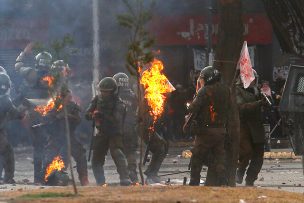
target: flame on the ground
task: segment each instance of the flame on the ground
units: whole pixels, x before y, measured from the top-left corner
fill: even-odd
[[[51,110],[55,108],[55,105],[56,99],[60,99],[57,97],[55,99],[51,98],[46,105],[43,105],[35,107],[35,109],[34,110],[39,113],[43,116],[46,116]],[[59,111],[63,108],[62,104],[60,104],[58,108],[55,110]]]
[[[192,154],[193,153],[189,150],[184,150],[182,153],[182,157],[187,159],[191,158]]]
[[[132,186],[138,186],[142,185],[138,182],[134,182],[133,184],[132,182]]]
[[[151,109],[149,112],[153,119],[154,124],[157,120],[162,114],[164,110],[164,107],[166,99],[166,93],[169,93],[175,90],[175,89],[164,74],[163,75],[163,71],[164,67],[163,64],[160,60],[154,59],[149,68],[142,73],[140,80],[140,84],[142,84],[144,88],[144,96],[147,101],[149,106]],[[138,70],[141,71],[141,69]]]
[[[45,176],[44,178],[45,182],[47,182],[50,175],[54,170],[61,171],[63,168],[64,170],[65,165],[61,157],[60,156],[56,156],[53,160],[48,166],[45,172]]]
[[[43,81],[47,82],[49,88],[50,87],[54,85],[55,78],[51,76],[46,76],[42,78],[42,82]]]

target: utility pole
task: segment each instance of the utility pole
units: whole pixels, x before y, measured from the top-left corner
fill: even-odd
[[[211,60],[210,62],[210,57],[212,46],[212,31],[213,17],[212,19],[213,9],[212,0],[208,0],[207,15],[207,24],[208,22],[207,29],[207,41],[206,56],[206,60],[205,65],[207,66],[212,65]]]
[[[99,31],[100,27],[99,20],[99,0],[92,0],[92,18],[93,36],[93,68],[92,75],[93,77],[92,90],[95,90],[95,86],[94,88],[93,85],[96,86],[99,80],[99,76],[100,58],[100,42]],[[95,94],[94,92],[93,95]]]

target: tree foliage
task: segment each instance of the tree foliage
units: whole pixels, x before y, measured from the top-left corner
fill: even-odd
[[[66,34],[62,39],[56,39],[52,41],[48,44],[44,44],[40,42],[35,42],[33,49],[34,53],[36,53],[36,54],[42,51],[49,51],[52,55],[54,60],[63,60],[67,62],[71,53],[66,49],[70,46],[74,44],[74,39],[70,34]],[[72,50],[75,52],[77,52],[77,50]]]
[[[125,28],[129,29],[130,33],[130,37],[127,54],[126,55],[126,64],[127,68],[131,75],[138,75],[138,68],[152,61],[154,57],[153,52],[150,50],[154,43],[154,39],[150,35],[146,28],[147,23],[151,20],[152,16],[152,10],[154,7],[155,3],[153,0],[146,10],[143,0],[136,0],[134,5],[129,2],[131,1],[126,0],[122,0],[126,7],[128,11],[127,13],[123,14],[117,16],[118,23]]]

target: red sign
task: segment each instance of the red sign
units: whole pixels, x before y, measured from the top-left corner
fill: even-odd
[[[203,16],[163,16],[153,18],[150,26],[150,30],[156,38],[157,45],[205,45],[208,38],[207,33],[208,26],[207,17]],[[253,15],[244,15],[243,19],[244,25],[244,36],[246,41],[250,44],[268,44],[272,43],[272,27],[270,22],[266,15],[259,14]],[[217,36],[219,28],[219,16],[214,16],[212,20],[212,35],[213,43],[217,43]]]
[[[48,29],[48,21],[44,20],[24,20],[22,19],[12,20],[6,19],[8,20],[2,20],[0,23],[0,44],[1,48],[24,48],[29,42],[36,41],[42,41],[47,39]]]

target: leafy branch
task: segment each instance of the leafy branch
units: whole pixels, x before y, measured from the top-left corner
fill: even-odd
[[[67,62],[68,59],[70,54],[66,50],[66,48],[74,44],[74,39],[70,34],[66,34],[62,39],[56,39],[48,44],[43,44],[40,42],[35,42],[33,48],[34,53],[36,54],[43,51],[48,50],[52,55],[55,61],[61,59]],[[78,50],[73,50],[74,52]]]
[[[138,67],[141,67],[146,64],[152,61],[154,57],[153,53],[151,49],[154,44],[154,39],[150,35],[146,28],[147,23],[152,19],[152,11],[155,5],[154,1],[151,2],[148,9],[145,9],[143,0],[136,0],[135,5],[136,6],[132,6],[128,0],[122,0],[127,7],[128,13],[122,14],[117,16],[118,23],[122,26],[130,30],[130,37],[127,54],[126,55],[127,68],[131,75],[138,75]]]

